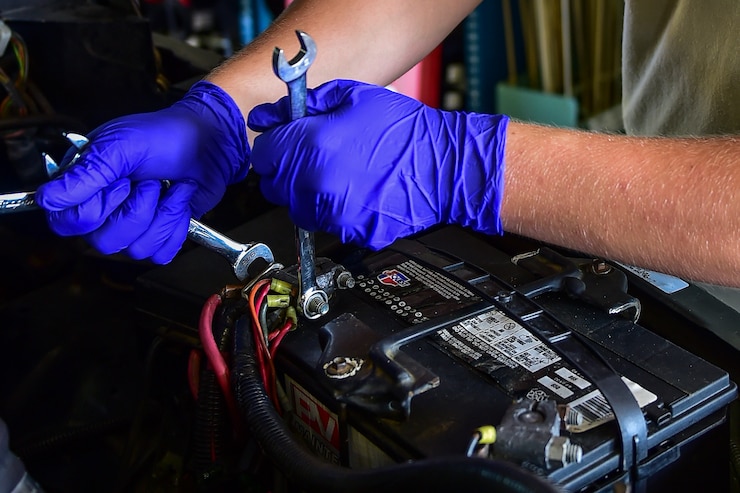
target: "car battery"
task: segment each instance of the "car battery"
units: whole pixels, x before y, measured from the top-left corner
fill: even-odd
[[[625,266],[554,249],[525,239],[498,242],[453,226],[444,226],[398,242],[376,253],[339,245],[330,239],[318,250],[353,273],[354,287],[333,293],[329,314],[316,320],[300,319],[298,328],[285,337],[276,356],[276,369],[290,406],[289,425],[320,458],[351,469],[375,468],[430,458],[468,455],[510,461],[569,491],[612,491],[620,482],[651,491],[695,485],[729,488],[728,455],[716,443],[727,444],[727,409],[738,393],[727,371],[656,334],[639,322],[645,300],[630,295],[635,275]],[[195,328],[200,301],[229,281],[224,261],[198,249],[140,278],[141,312],[154,322]],[[263,222],[270,227],[250,226],[234,233],[237,237],[279,245],[276,258],[290,259],[290,239],[269,239],[287,219],[279,209]],[[482,439],[492,429],[497,435],[495,440]]]

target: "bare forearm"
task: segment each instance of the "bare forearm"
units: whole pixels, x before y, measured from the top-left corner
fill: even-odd
[[[378,0],[370,2],[359,0],[296,0],[261,36],[207,77],[228,92],[241,108],[245,117],[255,104],[274,101],[286,94],[285,85],[277,79],[272,70],[272,50],[279,45],[290,59],[299,49],[295,29],[306,31],[316,42],[318,47],[317,58],[308,73],[308,86],[313,87],[328,80],[344,78],[385,85],[391,82],[406,71],[433,49],[473,10],[480,0],[439,0],[431,3],[426,0]]]
[[[740,139],[731,137],[699,139],[640,138],[571,131],[512,122],[508,131],[506,157],[506,184],[502,214],[505,229],[552,243],[612,259],[678,275],[689,279],[740,286]]]

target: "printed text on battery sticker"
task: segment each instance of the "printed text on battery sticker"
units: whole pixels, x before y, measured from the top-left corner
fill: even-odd
[[[399,267],[431,289],[435,291],[446,299],[458,300],[465,299],[469,299],[474,296],[472,292],[460,284],[437,272],[424,267],[413,260],[408,260],[399,265]]]
[[[500,360],[508,366],[513,366],[508,362],[513,362],[517,365],[533,373],[562,359],[555,352],[534,335],[508,316],[498,310],[492,310],[485,313],[463,321],[449,329],[466,342],[474,346],[474,351],[483,352]],[[442,330],[440,336],[449,340]]]

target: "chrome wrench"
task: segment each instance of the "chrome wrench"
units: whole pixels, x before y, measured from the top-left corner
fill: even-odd
[[[251,243],[243,244],[235,241],[192,218],[189,220],[188,235],[189,239],[225,257],[230,263],[237,279],[243,281],[250,276],[250,265],[259,258],[270,264],[274,264],[274,257],[270,249],[262,243]],[[39,208],[35,201],[35,191],[31,192],[19,192],[12,194],[0,195],[0,213],[16,211],[20,208],[27,210]],[[67,166],[71,165],[78,158],[84,147],[89,141],[85,136],[78,134],[64,134],[78,151]],[[61,169],[49,156],[44,154],[47,172],[50,178],[54,177]]]
[[[193,241],[225,257],[230,263],[237,278],[242,282],[250,277],[249,268],[256,259],[261,258],[269,265],[274,264],[274,257],[269,247],[262,243],[239,243],[211,228],[191,218],[188,229],[188,238]]]
[[[23,191],[0,194],[0,214],[5,214],[40,209],[35,199],[36,191]],[[41,153],[45,163],[46,174],[48,178],[52,178],[58,174],[61,170],[60,166],[46,153]],[[75,133],[63,133],[64,137],[78,149],[80,149],[82,143],[86,143],[87,139],[83,136]],[[76,153],[66,166],[68,166],[74,163],[80,155]]]
[[[317,50],[314,40],[307,34],[301,31],[295,31],[301,48],[298,54],[291,60],[287,60],[282,49],[276,47],[273,52],[273,69],[276,75],[287,84],[292,121],[306,116],[306,101],[307,93],[306,72],[315,59]],[[314,233],[296,226],[296,239],[298,255],[299,303],[298,308],[306,318],[315,319],[326,314],[329,310],[328,297],[325,291],[318,286],[316,280],[315,249]]]

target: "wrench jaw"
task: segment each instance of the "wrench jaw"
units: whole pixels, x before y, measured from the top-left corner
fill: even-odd
[[[292,287],[291,292],[291,304],[301,319],[315,320],[329,314],[331,303],[339,296],[339,291],[353,289],[355,285],[354,276],[342,265],[337,263],[326,257],[316,257],[313,271],[315,284],[306,288],[301,293],[301,264],[296,264],[271,270],[270,277],[279,280]]]
[[[48,178],[53,178],[63,170],[75,163],[79,158],[84,147],[89,143],[89,139],[83,135],[69,132],[65,132],[63,135],[74,147],[77,151],[69,162],[60,166],[52,157],[45,153],[42,154],[45,162],[46,172]]]
[[[0,214],[7,214],[33,210],[37,210],[40,208],[36,202],[36,191],[23,191],[19,192],[15,192],[0,194]],[[57,175],[64,169],[71,165],[79,158],[82,148],[88,143],[88,139],[80,134],[70,133],[64,133],[63,135],[78,151],[69,162],[61,166],[47,153],[42,153],[46,174],[49,179],[53,178]]]
[[[287,60],[283,50],[276,46],[273,51],[273,69],[275,74],[283,81],[287,83],[292,82],[305,75],[308,69],[315,59],[317,52],[316,44],[312,38],[303,31],[295,30],[301,47],[297,55],[289,61]]]
[[[236,276],[240,281],[244,281],[251,277],[254,273],[251,267],[256,261],[261,260],[267,263],[268,267],[274,265],[274,257],[272,252],[269,247],[262,243],[252,243],[247,245],[245,250],[241,253],[233,264],[234,272]]]
[[[61,168],[55,161],[52,157],[45,153],[42,154],[45,164],[46,173],[47,177],[51,178],[58,174],[61,170]]]

